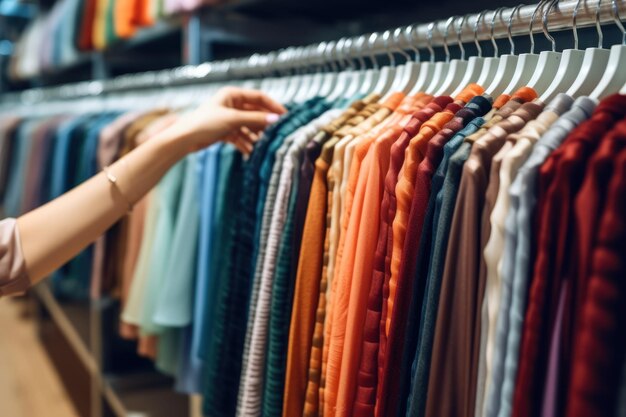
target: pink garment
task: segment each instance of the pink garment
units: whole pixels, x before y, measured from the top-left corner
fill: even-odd
[[[148,112],[144,111],[135,111],[126,113],[117,118],[100,132],[97,157],[98,164],[98,168],[101,169],[113,163],[117,158],[122,145],[124,133],[127,127],[133,122]],[[90,295],[92,299],[99,299],[101,295],[104,278],[106,251],[106,240],[107,234],[105,233],[96,240],[94,247],[91,278]]]

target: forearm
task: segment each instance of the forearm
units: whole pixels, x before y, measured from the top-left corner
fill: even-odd
[[[109,172],[117,178],[116,184],[111,184],[105,173],[100,173],[69,192],[41,207],[18,218],[21,244],[29,276],[33,284],[45,277],[69,260],[95,240],[128,211],[129,204],[133,204],[143,197],[178,160],[185,156],[187,150],[180,146],[181,138],[185,133],[174,127],[163,131],[109,167]]]

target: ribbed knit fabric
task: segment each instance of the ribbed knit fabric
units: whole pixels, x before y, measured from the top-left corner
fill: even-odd
[[[284,389],[283,406],[283,416],[297,415],[303,412],[307,382],[307,371],[309,364],[312,335],[315,325],[315,312],[319,296],[319,291],[323,245],[323,236],[325,229],[325,225],[320,226],[318,222],[325,219],[326,189],[326,170],[328,169],[323,161],[318,157],[315,161],[312,186],[306,201],[298,197],[298,202],[307,203],[306,214],[303,225],[300,253],[305,256],[299,255],[294,287],[289,336]],[[323,142],[329,139],[327,131],[321,131],[309,145],[314,144],[306,150],[316,149],[321,152]],[[308,169],[308,157],[302,169]],[[319,155],[318,151],[310,153]],[[352,115],[352,110],[347,112]],[[323,214],[319,213],[324,210]]]
[[[266,201],[263,210],[259,247],[250,304],[248,323],[243,361],[242,379],[240,385],[237,416],[256,415],[260,413],[262,400],[263,384],[266,362],[265,358],[272,285],[280,233],[284,225],[286,208],[288,204],[290,187],[284,186],[281,190],[280,185],[281,177],[284,182],[291,178],[289,171],[284,169],[283,160],[291,145],[298,135],[306,132],[306,125],[330,107],[325,103],[321,102],[294,118],[294,123],[298,123],[302,126],[289,135],[277,137],[271,145],[267,156],[261,167],[261,192],[266,192]],[[257,207],[257,214],[261,213],[260,207]],[[283,191],[279,197],[278,191]]]
[[[341,415],[348,409],[336,410],[339,395],[342,367],[349,364],[341,364],[345,357],[343,348],[345,341],[349,336],[347,331],[348,315],[351,296],[351,287],[354,265],[357,249],[356,235],[358,234],[364,197],[363,193],[364,188],[360,187],[357,195],[357,188],[362,164],[373,140],[390,121],[386,120],[403,100],[404,95],[399,93],[393,95],[385,101],[379,110],[358,126],[363,133],[347,146],[353,145],[354,155],[350,168],[344,196],[345,206],[342,215],[341,234],[337,257],[338,266],[336,269],[333,286],[337,290],[332,293],[333,304],[331,330],[328,353],[326,384],[324,388],[324,416],[333,417],[338,410]],[[350,358],[351,362],[361,358]],[[354,366],[354,362],[349,365]]]
[[[609,131],[615,123],[626,115],[626,97],[616,95],[606,99],[597,107],[592,117],[575,129],[559,149],[546,160],[540,171],[537,235],[537,258],[535,262],[525,319],[520,356],[518,376],[514,400],[513,415],[517,417],[539,415],[541,406],[548,353],[549,332],[555,316],[561,279],[563,277],[565,261],[565,245],[571,210],[571,203],[580,188],[584,174],[584,168],[603,135]]]
[[[609,182],[608,197],[600,218],[599,226],[596,235],[590,274],[575,341],[572,375],[567,404],[567,416],[588,416],[593,417],[615,415],[622,368],[626,343],[626,335],[623,331],[626,315],[626,304],[623,299],[626,294],[626,283],[623,278],[626,273],[626,226],[623,214],[626,210],[626,151],[622,150],[615,158],[615,170],[612,176],[606,178]],[[624,134],[624,123],[617,127]]]
[[[376,394],[376,416],[394,415],[398,402],[399,370],[402,353],[406,320],[412,285],[412,281],[399,274],[396,291],[398,295],[394,303],[394,311],[389,318],[389,332],[386,336],[384,349],[381,345],[378,362],[379,372],[378,388]],[[477,116],[486,112],[491,107],[489,99],[479,96],[472,99],[468,105],[456,113],[453,119],[449,122],[429,141],[425,157],[418,167],[417,178],[415,186],[415,197],[412,202],[406,232],[408,236],[419,236],[421,232],[416,224],[413,207],[417,199],[424,199],[424,207],[428,200],[428,190],[430,186],[430,180],[438,162],[442,158],[443,147],[447,141],[471,120]],[[392,222],[397,208],[395,191],[397,181],[394,181],[394,172],[390,169],[386,182],[386,190],[389,194],[389,221]],[[418,132],[410,132],[406,137],[407,141],[403,142],[401,137],[393,146],[391,163],[404,161],[402,149],[408,147],[408,140]],[[387,247],[385,258],[385,274],[391,276],[392,250],[392,242]],[[387,317],[380,325],[381,334],[386,327]],[[416,114],[424,114],[429,107],[438,105],[433,101],[425,110]],[[390,229],[386,238],[393,240],[393,230]],[[419,128],[420,124],[416,122],[415,131]]]
[[[314,328],[311,340],[311,346],[305,392],[304,396],[305,402],[303,412],[303,416],[317,416],[319,412],[319,396],[321,377],[323,342],[323,332],[326,315],[327,301],[330,240],[330,228],[333,199],[333,185],[330,167],[327,176],[327,209],[325,221],[325,231],[322,261],[323,262],[318,294]],[[325,159],[331,159],[331,167],[334,156],[335,146],[348,130],[343,126],[351,127],[360,120],[357,114],[361,115],[361,111],[365,108],[366,104],[377,100],[377,95],[354,103],[340,116],[323,128],[315,139],[323,143],[322,151]]]
[[[222,282],[218,295],[215,313],[215,327],[211,337],[215,340],[206,343],[206,355],[204,409],[205,414],[216,416],[231,416],[235,414],[239,384],[249,302],[250,298],[252,273],[256,258],[256,247],[260,234],[260,222],[258,218],[257,202],[264,201],[265,195],[261,195],[261,186],[258,175],[261,166],[275,137],[279,136],[284,137],[302,124],[292,119],[309,106],[315,105],[319,100],[313,98],[309,103],[305,103],[268,129],[258,143],[249,159],[245,164],[242,173],[243,187],[238,191],[240,201],[233,227],[227,234],[227,239],[232,239],[232,255],[226,255],[231,261],[228,273],[230,279],[226,282]]]

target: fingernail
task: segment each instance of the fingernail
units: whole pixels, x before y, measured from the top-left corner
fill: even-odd
[[[266,122],[267,120],[268,124],[272,124],[278,121],[280,117],[281,116],[275,113],[268,113],[266,117]]]

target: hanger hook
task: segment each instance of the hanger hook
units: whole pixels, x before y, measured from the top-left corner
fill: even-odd
[[[342,50],[342,56],[344,60],[347,64],[348,69],[352,70],[356,67],[354,67],[354,63],[351,58],[350,54],[352,43],[353,42],[351,38],[344,38],[344,42]]]
[[[352,57],[353,62],[355,62],[355,69],[358,70],[364,70],[366,65],[364,60],[362,56],[359,52],[357,45],[358,38],[351,38],[351,42],[350,43],[351,47],[349,52]],[[357,48],[357,53],[353,54],[354,50],[354,48]]]
[[[345,37],[340,39],[340,43],[338,43],[339,51],[339,59],[342,61],[344,70],[345,69],[352,69],[352,63],[348,57],[348,53],[347,55],[346,50],[349,40],[349,38],[345,38]]]
[[[337,71],[339,72],[343,70],[343,66],[341,61],[337,53],[339,41],[333,41],[329,44],[331,45],[330,54],[331,59],[335,66]]]
[[[476,46],[478,54],[477,54],[480,59],[482,56],[482,48],[479,41],[478,40],[478,30],[479,24],[481,20],[486,12],[486,10],[482,10],[477,16],[474,26],[474,42]]]
[[[319,62],[320,66],[325,71],[328,67],[331,71],[333,69],[332,68],[328,62],[327,63],[326,54],[326,50],[328,45],[327,42],[320,42],[317,47],[317,52],[319,56],[320,64]]]
[[[445,62],[449,62],[451,57],[447,40],[449,31],[449,29],[452,24],[456,19],[457,18],[453,16],[449,18],[448,19],[445,26],[443,41],[444,39],[444,48],[446,57]]]
[[[616,0],[612,0],[612,10],[614,18],[614,20],[616,24],[622,33],[622,43],[626,45],[626,30],[623,25],[621,21],[621,19],[619,15],[619,12]]]
[[[572,22],[574,41],[574,49],[578,49],[579,47],[579,42],[577,26],[577,16],[580,3],[581,0],[577,0],[577,2],[574,9],[572,18]]]
[[[543,12],[542,23],[542,28],[544,35],[551,43],[552,47],[552,51],[555,52],[556,50],[556,42],[554,38],[550,34],[548,30],[548,16],[551,9],[557,5],[558,0],[552,0],[547,6],[546,10]]]
[[[508,20],[507,30],[507,34],[511,48],[511,55],[515,55],[515,44],[512,37],[512,26],[513,20],[515,16],[518,12],[521,7],[525,5],[522,4],[518,4],[520,5],[515,6],[512,10]]]
[[[598,0],[598,2],[595,15],[595,22],[596,28],[598,35],[598,48],[603,48],[603,32],[601,26],[600,18],[601,6],[602,0]]]
[[[411,61],[411,57],[405,50],[404,51],[400,45],[401,38],[403,34],[403,29],[401,28],[396,28],[393,33],[393,41],[395,48],[398,52],[401,55],[405,58],[407,62]]]
[[[407,41],[408,47],[413,51],[415,55],[414,60],[416,62],[420,62],[420,56],[419,49],[414,45],[413,41],[414,25],[409,25],[405,28],[404,32],[405,38]]]
[[[433,31],[435,26],[435,22],[432,22],[428,24],[428,35],[427,40],[428,38],[427,46],[430,56],[429,60],[431,61],[429,62],[434,62],[435,60],[434,50],[432,46]]]
[[[356,61],[357,60],[353,60],[352,55],[351,57],[352,47],[354,42],[352,38],[347,38],[344,45],[345,46],[345,50],[344,55],[349,64],[350,69],[354,70],[358,69],[356,65],[354,65]]]
[[[356,39],[355,44],[356,48],[357,46],[357,51],[361,51],[361,53],[358,53],[358,57],[357,58],[360,65],[363,70],[367,69],[367,64],[363,56],[367,56],[365,47],[365,38],[364,36],[360,36]]]
[[[306,72],[307,67],[306,56],[306,52],[304,48],[298,47],[296,49],[296,58],[293,64],[295,65],[300,74],[305,74]]]
[[[309,52],[309,48],[306,46],[300,47],[301,51],[301,57],[303,64],[303,71],[305,74],[310,70],[311,64],[311,55]]]
[[[458,27],[457,30],[457,42],[459,47],[461,51],[461,60],[465,60],[465,49],[462,42],[462,31],[468,16],[469,15],[465,15],[460,18],[460,22]]]
[[[327,43],[327,46],[324,52],[326,57],[326,61],[327,61],[330,68],[332,72],[338,72],[340,69],[335,60],[333,52],[335,47],[335,41],[331,41]]]
[[[314,71],[319,72],[323,72],[325,68],[324,69],[323,61],[321,58],[321,53],[320,55],[319,47],[314,45],[310,45],[312,46],[309,46],[309,54],[311,58],[311,67],[314,68]]]
[[[495,21],[498,14],[498,13],[502,14],[504,7],[500,7],[495,10],[492,16],[491,23],[490,33],[491,41],[493,45],[494,49],[494,57],[498,58],[499,54],[499,51],[497,43],[495,39],[494,34]]]
[[[389,41],[391,37],[391,30],[387,30],[383,32],[383,36],[384,46],[390,61],[390,66],[395,67],[396,65],[395,57],[391,51],[389,47]]]
[[[375,55],[373,52],[372,44],[370,44],[369,40],[370,39],[365,36],[363,36],[363,38],[365,42],[365,47],[368,53],[369,54],[367,54],[371,61],[373,69],[378,69],[379,65]]]
[[[530,53],[533,54],[534,52],[535,47],[535,43],[533,29],[536,14],[539,9],[543,6],[544,0],[541,0],[536,6],[534,11],[533,11],[529,25],[530,46]]]
[[[378,32],[373,32],[369,37],[368,41],[368,45],[370,49],[370,51],[373,51],[373,47],[377,38],[379,37]],[[375,53],[371,52],[370,58],[371,56],[373,64],[374,65],[374,69],[378,70],[379,69],[379,65],[377,60],[375,56]]]
[[[339,55],[338,50],[340,49],[340,45],[342,42],[340,38],[339,40],[331,42],[331,48],[330,55],[335,63],[338,71],[342,71],[344,68],[344,66]]]

